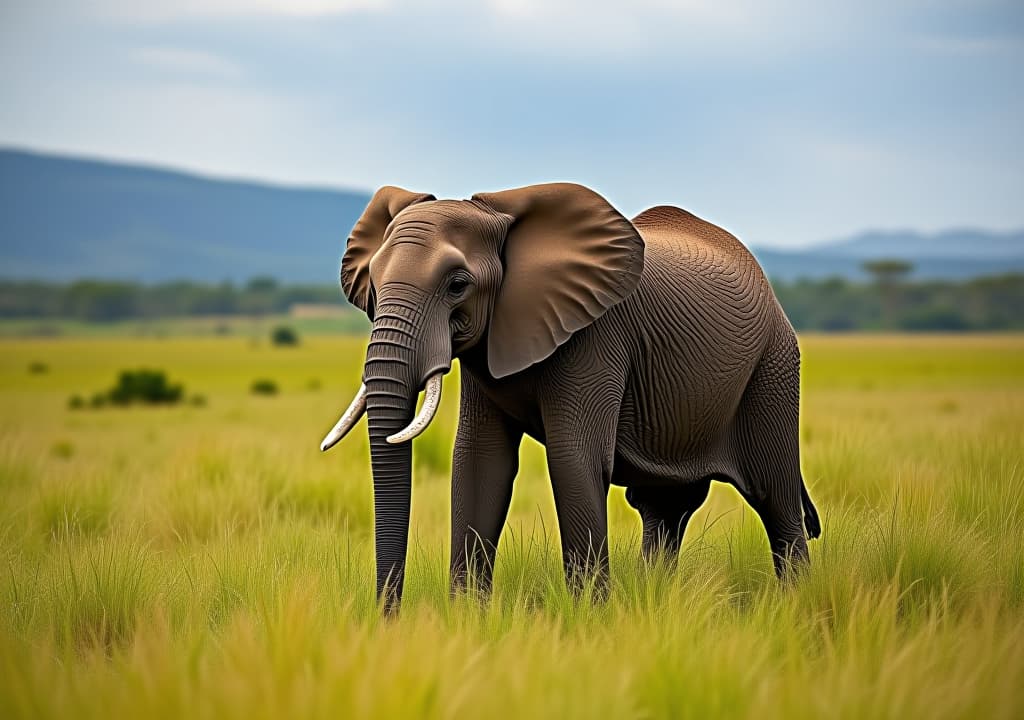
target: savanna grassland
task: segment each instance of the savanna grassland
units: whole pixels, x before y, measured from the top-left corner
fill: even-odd
[[[457,408],[457,380],[449,376],[440,416],[415,446],[413,529],[405,602],[400,619],[381,621],[373,601],[372,492],[364,424],[327,455],[316,446],[358,387],[364,339],[310,337],[295,349],[231,338],[2,340],[0,351],[0,717],[195,717],[199,718],[364,717],[804,717],[891,718],[1022,717],[1024,705],[1024,336],[804,336],[803,467],[824,522],[824,537],[811,543],[812,568],[796,587],[781,590],[774,580],[764,530],[731,489],[720,485],[690,527],[677,568],[639,563],[639,520],[617,487],[611,494],[612,592],[604,604],[575,600],[564,591],[552,499],[540,446],[526,444],[489,604],[466,596],[449,601],[447,589],[449,458]],[[108,388],[121,368],[161,367],[207,405],[69,410],[68,397]],[[277,396],[250,395],[256,377],[275,380]]]

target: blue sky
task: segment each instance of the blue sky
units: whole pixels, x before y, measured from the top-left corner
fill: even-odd
[[[141,161],[227,176],[370,189],[389,183],[450,197],[538,182],[570,179],[596,188],[628,215],[659,203],[677,204],[722,225],[752,245],[803,245],[871,228],[1024,227],[1024,2],[969,1],[741,2],[642,0],[618,3],[528,0],[446,0],[427,5],[390,0],[179,0],[69,2],[0,0],[0,144]]]

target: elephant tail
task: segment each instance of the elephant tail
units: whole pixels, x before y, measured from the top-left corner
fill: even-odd
[[[804,516],[804,522],[809,539],[813,539],[819,537],[821,533],[821,526],[819,516],[817,510],[812,501],[807,490],[806,485],[802,485],[801,491]]]

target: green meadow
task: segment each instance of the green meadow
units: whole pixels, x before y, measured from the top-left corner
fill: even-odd
[[[542,448],[527,441],[490,600],[447,595],[449,464],[458,403],[457,369],[446,379],[442,410],[414,448],[413,523],[405,602],[398,619],[381,620],[373,596],[372,489],[364,421],[337,449],[322,455],[316,446],[358,387],[365,339],[306,334],[298,348],[278,348],[245,336],[0,339],[0,717],[149,718],[432,717],[1016,718],[1024,709],[1024,336],[803,336],[802,467],[824,522],[823,538],[810,543],[812,567],[793,588],[777,586],[762,526],[729,487],[719,486],[690,526],[678,564],[639,562],[640,521],[617,487],[610,496],[612,590],[604,603],[569,595],[563,585],[557,530]],[[69,409],[68,398],[108,389],[121,369],[160,368],[205,405]],[[277,395],[252,395],[249,386],[262,377],[276,382]]]

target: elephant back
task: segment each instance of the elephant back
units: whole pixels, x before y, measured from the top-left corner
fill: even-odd
[[[779,322],[783,312],[761,267],[746,247],[731,233],[680,208],[671,206],[656,206],[638,215],[632,221],[646,244],[647,260],[642,287],[643,300],[658,305],[668,305],[685,309],[683,322],[688,325],[703,325],[698,332],[725,346],[730,344],[732,335],[764,339]]]
[[[746,263],[752,261],[760,272],[760,267],[753,256],[740,240],[722,228],[678,207],[666,205],[661,205],[647,209],[631,220],[647,243],[658,244],[673,242],[707,249],[717,255],[731,256],[734,262]]]

